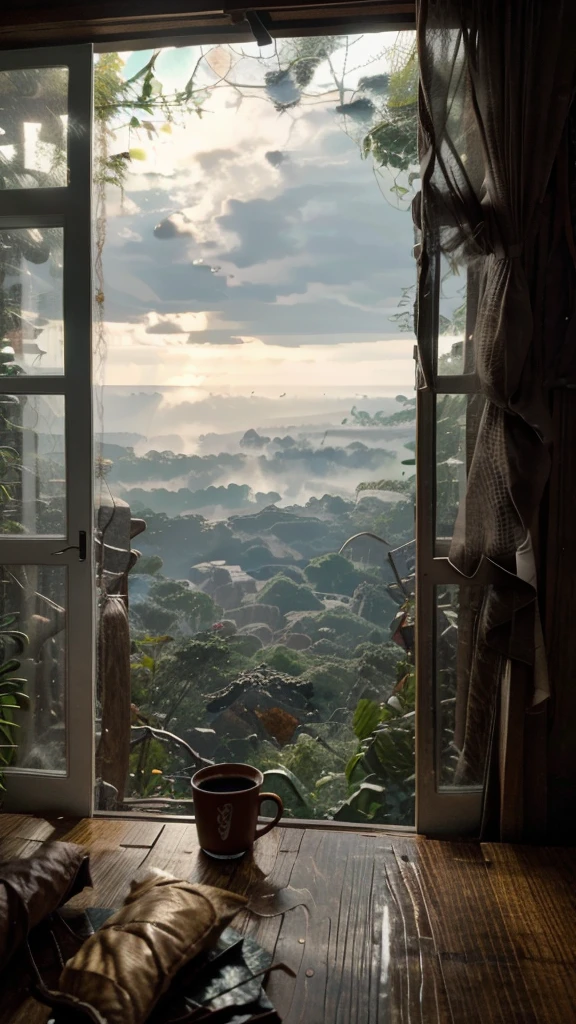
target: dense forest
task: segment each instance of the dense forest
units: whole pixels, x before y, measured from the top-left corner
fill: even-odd
[[[266,771],[267,785],[282,795],[288,816],[410,824],[414,815],[414,747],[415,691],[413,598],[414,590],[414,461],[380,446],[382,432],[402,424],[404,454],[414,450],[415,399],[398,396],[398,412],[373,414],[354,407],[347,420],[357,431],[356,440],[332,449],[299,432],[279,438],[250,427],[226,453],[204,456],[151,451],[139,457],[128,447],[104,446],[107,485],[130,502],[132,514],[145,519],[146,529],[136,541],[141,555],[129,576],[133,726],[149,725],[169,732],[185,743],[167,743],[151,737],[135,746],[130,768],[129,800],[189,799],[189,777],[193,770],[185,744],[207,759],[249,762]],[[280,461],[305,473],[321,460],[327,480],[348,460],[356,467],[356,489],[352,495],[329,493],[290,505],[278,492],[253,492],[248,484],[218,483],[225,473],[236,472],[245,480]],[[438,409],[437,519],[439,530],[450,533],[456,515],[462,467],[463,421],[467,399],[448,395]],[[449,784],[456,754],[452,744],[454,725],[455,629],[458,595],[447,590],[438,596],[439,683],[442,714],[440,749],[443,781]],[[370,477],[371,468],[389,467],[390,477]]]
[[[280,505],[280,494],[252,494],[248,485],[215,486],[207,482],[225,464],[249,477],[250,459],[291,462],[305,467],[321,458],[326,466],[352,462],[359,476],[395,459],[394,453],[357,441],[342,449],[317,449],[291,438],[269,438],[251,429],[239,440],[239,452],[210,458],[151,452],[140,458],[128,450],[109,465],[108,484],[122,487],[123,480],[169,479],[169,468],[180,480],[183,473],[208,488],[148,489],[155,502],[159,493],[178,497],[169,514],[145,506],[145,489],[129,489],[132,512],[146,520],[146,531],[137,539],[141,557],[130,574],[133,719],[174,733],[202,755],[217,760],[249,761],[267,772],[267,785],[281,794],[291,816],[411,823],[414,811],[414,693],[411,565],[414,515],[414,479],[411,467],[396,479],[365,482],[352,499],[326,493],[301,505]],[[150,740],[146,750],[139,744],[131,758],[131,790],[133,797],[189,797],[186,749]],[[216,519],[191,511],[203,504],[226,505],[226,495],[233,506],[251,505],[252,509]],[[400,398],[410,433],[414,428],[415,400]],[[397,579],[388,554],[398,548]]]

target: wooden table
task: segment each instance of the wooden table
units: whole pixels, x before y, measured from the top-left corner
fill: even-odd
[[[296,979],[278,973],[270,978],[268,992],[286,1024],[522,1024],[570,1024],[576,1020],[576,850],[435,842],[408,836],[279,827],[256,844],[254,858],[218,865],[199,852],[194,825],[130,819],[94,819],[71,823],[0,814],[0,856],[28,855],[48,838],[62,838],[82,844],[90,851],[95,889],[85,891],[73,901],[78,906],[118,906],[133,875],[144,863],[161,867],[176,875],[224,887],[249,895],[251,909],[235,919],[234,925],[249,934],[295,971]],[[24,982],[11,976],[0,995],[0,1024],[45,1024],[48,1013],[23,990]]]

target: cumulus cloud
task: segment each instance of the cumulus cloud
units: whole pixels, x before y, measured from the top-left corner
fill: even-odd
[[[156,323],[150,325],[145,328],[147,334],[177,334],[184,333],[183,328],[174,322],[166,320],[161,320]]]
[[[192,230],[190,226],[190,219],[185,215],[178,212],[171,215],[165,218],[156,225],[153,232],[155,238],[164,240],[176,238],[183,235],[188,235],[192,236]]]
[[[232,149],[221,148],[195,154],[195,158],[204,171],[211,171],[217,168],[221,163],[228,163],[233,160],[237,156],[237,152]]]
[[[233,345],[240,345],[244,344],[244,340],[240,337],[230,335],[225,332],[213,331],[205,331],[203,332],[190,332],[188,339],[188,344],[194,344]]]
[[[399,337],[389,318],[396,310],[402,290],[414,282],[411,216],[385,202],[375,182],[369,162],[361,160],[355,143],[340,130],[332,112],[316,107],[301,115],[295,129],[279,118],[258,125],[265,138],[237,148],[220,148],[192,153],[173,180],[161,188],[155,178],[149,190],[137,189],[139,210],[128,219],[131,238],[120,233],[125,222],[110,226],[105,262],[106,320],[140,322],[153,311],[158,318],[147,326],[145,333],[163,335],[193,331],[188,340],[191,345],[238,345],[243,336],[257,336],[266,345],[289,347],[338,344],[344,335],[348,344]],[[234,125],[246,116],[242,111],[213,114],[219,137],[234,138]],[[205,330],[161,326],[178,315],[193,312],[207,316]],[[289,141],[290,159],[284,152]],[[282,176],[274,172],[281,164]]]
[[[287,157],[289,156],[280,150],[273,150],[265,153],[265,158],[269,163],[272,167],[278,167],[289,158]]]

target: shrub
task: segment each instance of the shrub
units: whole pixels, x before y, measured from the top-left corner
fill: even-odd
[[[277,575],[267,582],[256,598],[257,602],[278,607],[281,613],[285,614],[292,611],[304,611],[321,610],[324,606],[308,586],[295,583],[287,577],[282,575]]]
[[[331,553],[314,558],[309,562],[304,571],[308,580],[315,590],[326,593],[336,593],[352,595],[356,587],[365,579],[365,575],[356,569],[349,559],[337,553]]]
[[[274,668],[278,671],[291,676],[300,676],[305,670],[307,666],[307,661],[301,654],[282,645],[277,645],[267,649],[264,655],[260,660]]]
[[[314,640],[326,638],[348,646],[352,656],[352,650],[363,641],[371,640],[382,643],[389,639],[389,631],[377,628],[371,623],[343,609],[327,610],[318,615],[312,616],[304,615],[300,616],[291,623],[291,629],[308,635]]]

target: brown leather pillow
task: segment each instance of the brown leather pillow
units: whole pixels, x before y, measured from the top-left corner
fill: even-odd
[[[89,859],[84,848],[73,843],[57,842],[46,842],[31,857],[14,859],[0,863],[0,970],[6,965],[12,955],[24,941],[31,930],[44,918],[86,886],[92,886],[89,870]]]
[[[134,882],[123,907],[86,941],[76,955],[67,962],[59,980],[58,993],[52,992],[53,1002],[73,1007],[98,1024],[142,1024],[162,995],[167,991],[174,976],[181,967],[203,950],[215,944],[221,932],[247,902],[245,898],[213,887],[179,880],[152,868],[145,877]]]

